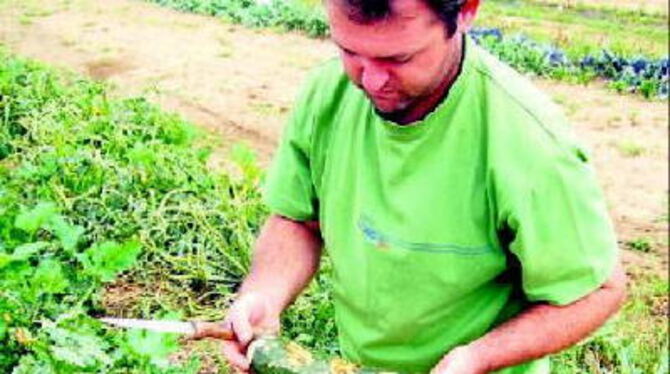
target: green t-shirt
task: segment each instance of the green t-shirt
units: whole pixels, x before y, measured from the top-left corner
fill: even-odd
[[[347,79],[338,60],[326,63],[314,73],[300,96],[266,180],[264,200],[273,213],[297,220],[318,220],[333,267],[333,291],[342,352],[350,360],[371,367],[404,372],[428,372],[451,348],[472,341],[515,314],[531,301],[562,305],[570,303],[598,288],[608,277],[616,260],[616,239],[588,157],[572,139],[561,112],[525,79],[468,40],[462,70],[444,101],[423,120],[404,127],[378,117],[369,99]],[[549,373],[547,359],[500,371],[504,373]]]

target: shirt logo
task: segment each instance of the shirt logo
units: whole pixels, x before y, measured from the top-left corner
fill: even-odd
[[[404,240],[393,235],[383,232],[377,228],[371,219],[362,214],[357,223],[358,228],[366,240],[380,250],[388,250],[392,247],[402,248],[407,250],[424,252],[439,253],[450,253],[462,255],[481,255],[493,252],[491,247],[486,245],[476,246],[466,246],[457,244],[449,243],[414,242]]]

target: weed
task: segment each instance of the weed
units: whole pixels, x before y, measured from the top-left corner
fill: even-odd
[[[233,56],[233,54],[232,50],[226,49],[225,49],[221,51],[217,54],[218,57],[225,58],[229,58]]]
[[[650,239],[645,237],[640,237],[626,242],[626,246],[630,249],[636,251],[647,253],[652,251],[653,247],[653,246]]]
[[[282,112],[281,108],[277,105],[269,102],[263,102],[255,101],[249,103],[249,107],[253,112],[258,114],[262,116],[271,116],[276,115]]]
[[[581,373],[667,373],[667,357],[668,341],[666,315],[657,313],[652,306],[665,298],[665,309],[667,309],[667,298],[668,284],[666,280],[648,271],[648,269],[633,267],[629,269],[634,280],[629,288],[628,301],[618,315],[592,336],[579,344],[559,354],[552,357],[552,373],[564,374]]]
[[[33,17],[24,14],[20,16],[19,17],[19,22],[20,24],[25,26],[32,25],[33,23]]]
[[[643,155],[645,152],[645,148],[642,146],[631,141],[624,141],[616,143],[616,147],[621,154],[625,157],[637,157]]]

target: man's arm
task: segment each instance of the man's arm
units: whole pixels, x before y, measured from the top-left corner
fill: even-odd
[[[556,306],[545,304],[534,305],[510,320],[494,329],[482,337],[465,346],[454,349],[436,367],[433,372],[444,374],[480,374],[516,365],[560,351],[580,341],[599,327],[620,308],[625,298],[626,277],[621,265],[618,265],[609,280],[598,289],[573,303],[565,306]]]
[[[318,268],[321,254],[322,243],[318,221],[304,222],[296,221],[277,215],[271,215],[264,225],[256,242],[251,269],[240,290],[239,295],[250,293],[263,295],[271,308],[281,313],[307,285]]]
[[[231,365],[242,371],[248,371],[249,363],[245,356],[247,346],[257,332],[276,332],[279,328],[279,317],[281,313],[305,287],[318,269],[322,245],[318,222],[300,222],[272,214],[265,223],[255,245],[251,270],[242,285],[235,301],[231,306],[224,322],[235,334],[235,339],[223,342],[223,353]]]

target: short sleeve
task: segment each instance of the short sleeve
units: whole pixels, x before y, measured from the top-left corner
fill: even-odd
[[[507,210],[506,225],[513,231],[513,238],[509,246],[510,251],[517,257],[521,265],[522,287],[528,299],[537,302],[542,301],[557,305],[564,305],[574,302],[598,288],[609,278],[617,261],[618,255],[616,239],[603,196],[597,183],[595,174],[583,151],[576,147],[559,147],[549,142],[534,149],[536,154],[525,154],[516,171],[506,177],[515,179],[514,187],[506,191]]]
[[[315,220],[318,216],[318,201],[312,178],[310,153],[312,133],[314,124],[314,112],[313,107],[316,103],[316,90],[313,84],[305,87],[299,96],[291,116],[284,129],[281,141],[265,180],[263,188],[263,200],[272,213],[301,221]]]

